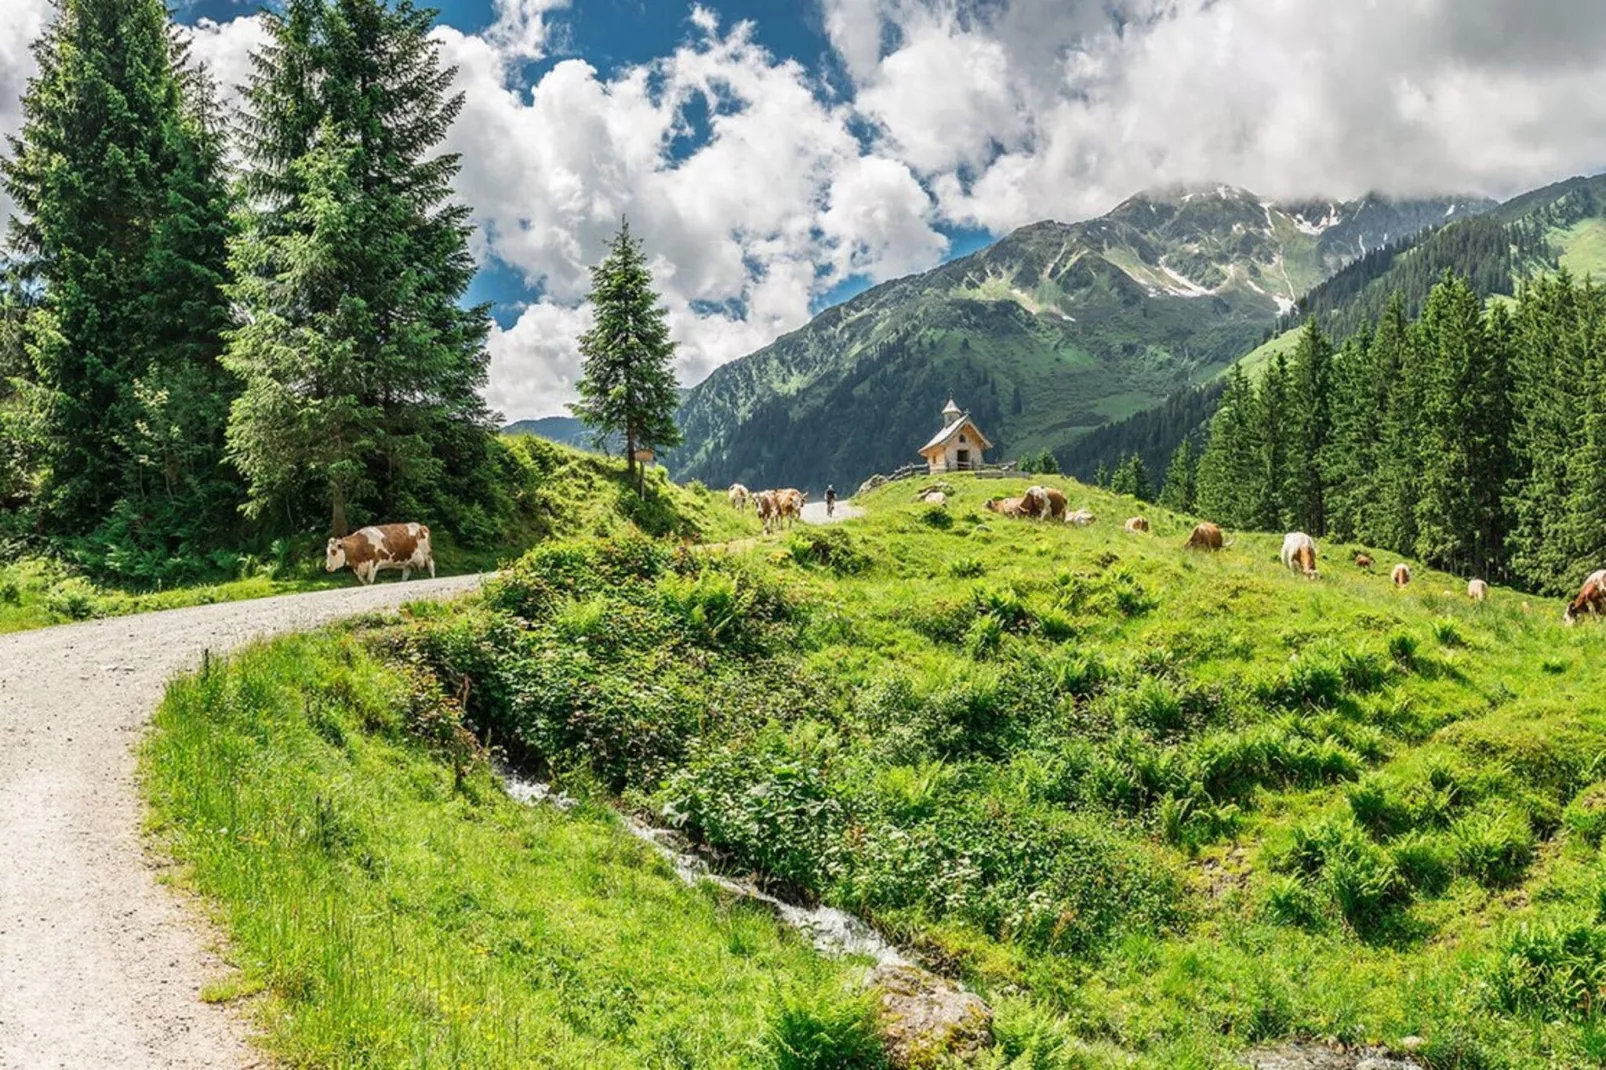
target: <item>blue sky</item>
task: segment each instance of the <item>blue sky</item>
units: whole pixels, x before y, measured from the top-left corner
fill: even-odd
[[[1271,198],[1475,193],[1500,197],[1606,164],[1606,5],[1596,0],[1419,0],[1409,5],[1297,0],[700,0],[444,0],[436,35],[467,102],[443,148],[462,155],[456,193],[473,211],[481,272],[471,296],[494,303],[489,401],[510,419],[561,413],[574,394],[588,270],[624,215],[647,247],[679,350],[677,371],[690,385],[869,285],[929,268],[1029,222],[1089,218],[1150,185],[1232,183]],[[226,87],[243,81],[262,35],[254,3],[191,0],[178,16],[196,25],[195,51]],[[32,69],[27,44],[50,16],[50,0],[0,0],[0,134],[16,130],[20,89]]]

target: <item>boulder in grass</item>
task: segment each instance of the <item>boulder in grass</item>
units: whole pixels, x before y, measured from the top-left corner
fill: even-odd
[[[891,1065],[898,1070],[908,1070],[969,1062],[992,1045],[992,1011],[981,998],[932,973],[909,965],[883,963],[870,973],[867,984],[876,994],[878,1019]]]
[[[1332,1046],[1314,1042],[1292,1042],[1248,1050],[1241,1057],[1243,1064],[1255,1070],[1423,1070],[1420,1064],[1408,1058],[1396,1058],[1383,1048]]]

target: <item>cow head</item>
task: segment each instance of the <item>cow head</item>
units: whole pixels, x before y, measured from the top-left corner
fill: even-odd
[[[326,546],[326,571],[331,572],[337,571],[346,566],[346,552],[343,540],[335,538],[330,538]]]
[[[1571,626],[1576,623],[1578,604],[1575,602],[1568,605],[1564,611],[1563,622],[1566,625]]]

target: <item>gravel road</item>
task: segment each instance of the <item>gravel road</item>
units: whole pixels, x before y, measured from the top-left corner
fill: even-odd
[[[804,505],[801,518],[806,523],[820,525],[837,523],[864,515],[864,510],[838,499],[832,515],[827,515],[824,501],[808,502]]]
[[[247,1045],[245,1024],[231,1011],[199,1001],[201,985],[224,974],[223,965],[207,950],[203,924],[177,894],[162,886],[140,840],[141,806],[135,784],[135,747],[170,677],[199,663],[204,649],[218,653],[259,636],[312,628],[340,617],[421,598],[452,595],[478,587],[479,576],[465,576],[336,590],[166,611],[0,636],[0,1068],[156,1068],[245,1067],[265,1065]]]

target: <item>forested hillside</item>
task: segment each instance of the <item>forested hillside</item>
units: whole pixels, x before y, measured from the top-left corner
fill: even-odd
[[[717,371],[690,392],[680,412],[688,445],[667,458],[675,472],[716,484],[853,485],[865,476],[906,464],[939,424],[938,413],[949,395],[971,412],[1005,458],[1063,449],[1094,429],[1149,407],[1180,389],[1211,380],[1273,327],[1281,310],[1352,257],[1435,221],[1481,212],[1487,203],[1466,199],[1395,202],[1370,197],[1354,203],[1278,206],[1245,191],[1223,186],[1151,191],[1131,198],[1103,217],[1076,224],[1043,222],[1020,229],[985,250],[920,275],[889,282],[822,313],[803,329]]]
[[[432,12],[379,0],[295,0],[262,14],[269,41],[256,55],[242,113],[224,115],[159,0],[65,0],[34,50],[40,70],[25,89],[23,129],[9,142],[0,171],[16,206],[0,290],[0,529],[9,552],[34,550],[63,556],[100,578],[148,588],[233,575],[244,553],[274,554],[282,540],[312,539],[374,521],[417,518],[467,546],[492,546],[517,520],[498,478],[510,469],[485,404],[487,312],[462,302],[475,267],[468,249],[468,208],[451,200],[458,160],[438,148],[461,105],[430,35]]]
[[[1483,215],[1459,221],[1372,250],[1315,287],[1278,321],[1277,334],[1241,360],[1248,378],[1256,381],[1272,364],[1276,355],[1291,352],[1299,325],[1314,317],[1329,337],[1342,338],[1373,326],[1397,296],[1407,317],[1420,314],[1432,289],[1448,271],[1462,278],[1480,298],[1512,298],[1528,280],[1566,268],[1577,277],[1606,275],[1606,176],[1570,179],[1520,196]],[[1082,439],[1059,453],[1067,470],[1090,476],[1101,464],[1111,467],[1135,451],[1151,465],[1174,449],[1183,436],[1200,433],[1222,391],[1219,383],[1212,385],[1204,418],[1190,424],[1183,418],[1195,414],[1201,396],[1191,390]]]
[[[1293,358],[1276,357],[1256,383],[1235,372],[1224,394],[1198,474],[1198,508],[1212,518],[1240,528],[1297,529],[1382,546],[1455,573],[1511,582],[1540,593],[1569,593],[1606,558],[1606,342],[1606,290],[1563,273],[1531,279],[1515,301],[1487,306],[1468,280],[1446,273],[1413,320],[1397,296],[1378,320],[1334,347],[1314,319],[1307,321]]]

